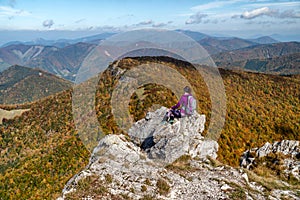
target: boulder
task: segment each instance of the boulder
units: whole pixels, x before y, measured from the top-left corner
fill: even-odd
[[[201,158],[205,158],[209,156],[213,158],[217,158],[218,142],[211,140],[205,140],[201,134],[204,130],[205,120],[205,115],[201,115],[196,112],[194,115],[178,119],[172,124],[161,122],[168,110],[167,108],[163,107],[153,112],[147,113],[146,117],[135,123],[131,128],[128,133],[134,143],[141,147],[147,153],[149,158],[154,159],[159,159],[169,163],[173,162],[182,155],[189,155],[193,158],[197,156]]]

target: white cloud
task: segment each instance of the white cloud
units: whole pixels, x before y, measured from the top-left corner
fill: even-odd
[[[145,21],[140,22],[136,25],[140,26],[138,25],[149,25],[153,24],[153,21],[151,20],[147,20]]]
[[[278,13],[278,17],[281,18],[300,18],[300,12],[297,12],[297,13],[293,10],[286,10],[280,13]]]
[[[177,16],[180,17],[188,17],[194,14],[192,13],[184,13],[175,15],[177,18]]]
[[[259,3],[261,2],[249,4],[248,6],[255,7],[278,7],[282,9],[286,9],[298,7],[300,6],[300,2],[298,1],[281,2],[277,2],[273,1],[274,2],[269,2]]]
[[[261,8],[255,9],[251,11],[246,11],[239,17],[246,19],[251,19],[261,16],[266,15],[271,16],[269,15],[275,14],[273,13],[278,11],[274,10],[271,10],[271,9],[267,7],[263,7]]]
[[[198,12],[195,14],[190,16],[190,18],[184,23],[187,24],[197,24],[201,23],[203,18],[207,17],[207,14],[203,14],[199,12]]]
[[[229,1],[215,1],[204,4],[198,5],[191,8],[193,10],[200,11],[207,10],[215,8],[223,7],[227,5],[233,4],[238,2],[242,0],[231,0]]]
[[[212,19],[207,19],[203,21],[204,24],[213,23],[211,24],[216,24],[220,21],[216,19],[210,20]],[[223,20],[224,23],[226,20]]]
[[[77,24],[82,22],[86,20],[85,18],[81,18],[83,19],[76,20],[75,23]]]
[[[282,18],[280,19],[287,18],[300,18],[300,14],[299,12],[297,13],[293,10],[286,10],[282,12],[278,12],[280,11],[276,9],[271,9],[268,7],[263,7],[261,8],[255,9],[251,11],[246,11],[240,15],[240,18],[247,19],[253,19],[262,16],[267,16],[277,18]],[[237,16],[232,16],[232,18],[235,18]]]
[[[47,19],[49,20],[46,20],[43,22],[43,26],[47,28],[51,28],[52,27],[54,23],[52,19]]]
[[[116,27],[108,25],[104,25],[102,26],[98,26],[92,27],[94,26],[90,27],[89,28],[88,30],[98,31],[105,32],[116,32],[120,31],[121,27]]]
[[[153,27],[162,27],[167,26],[167,23],[156,23],[151,26]]]
[[[5,6],[0,6],[0,16],[12,18],[11,17],[23,16],[22,17],[31,15],[31,13],[27,11],[18,9],[15,9],[11,7]]]

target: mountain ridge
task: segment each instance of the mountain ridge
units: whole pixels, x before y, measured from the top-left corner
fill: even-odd
[[[54,94],[70,88],[72,84],[70,82],[63,79],[59,78],[54,75],[39,69],[34,69],[17,65],[14,65],[2,72],[0,72],[0,104],[22,104],[31,102]]]
[[[300,44],[299,42],[283,42],[285,43],[263,44],[230,51],[222,52],[218,54],[212,55],[212,57],[218,67],[232,69],[236,68],[256,71],[261,72],[285,74],[298,74],[300,73],[298,65],[299,62]]]
[[[81,63],[88,54],[95,46],[94,44],[82,43],[77,43],[62,48],[52,47],[54,46],[24,45],[12,45],[4,48],[0,48],[0,53],[1,65],[7,67],[3,67],[2,71],[9,66],[16,64],[26,66],[32,68],[39,68],[66,79],[71,80],[75,80],[75,76],[79,68]]]
[[[48,46],[52,46],[56,47],[61,48],[74,44],[82,42],[88,43],[95,44],[102,40],[103,40],[117,33],[108,32],[104,32],[106,33],[101,33],[89,36],[77,38],[75,39],[63,39],[51,40],[47,40],[42,38],[38,38],[32,41],[23,42],[19,41],[14,41],[8,42],[2,45],[1,48],[13,45],[17,45],[21,44],[26,45],[37,45]]]
[[[0,48],[0,71],[2,71],[10,66],[15,64],[22,65],[34,68],[40,68],[47,71],[69,80],[74,81],[81,63],[88,54],[98,43],[100,41],[114,34],[115,33],[104,33],[72,40],[68,43],[69,40],[61,39],[53,42],[63,43],[67,45],[56,45],[43,39],[39,39],[31,43],[18,43]],[[295,49],[293,45],[287,45],[294,43],[274,43],[276,40],[267,36],[260,37],[256,39],[245,39],[234,37],[216,37],[205,34],[199,32],[183,30],[175,30],[180,33],[185,34],[193,39],[203,46],[215,61],[218,66],[225,67],[231,65],[230,60],[234,62],[234,67],[244,68],[241,59],[262,59],[261,55],[253,58],[253,52],[261,52],[268,46],[285,45],[290,53],[295,53]],[[288,69],[282,69],[285,74],[289,74]],[[295,66],[291,68],[292,73],[299,73],[294,71]],[[234,58],[231,52],[236,53],[237,54]],[[249,48],[251,53],[245,52]],[[275,61],[274,59],[271,64],[274,65]],[[239,51],[244,53],[238,54]],[[294,63],[289,65],[294,66]],[[281,56],[279,53],[277,56]],[[269,71],[271,74],[273,71]]]

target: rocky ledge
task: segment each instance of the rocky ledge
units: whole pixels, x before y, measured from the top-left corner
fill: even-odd
[[[282,168],[285,175],[290,176],[291,175],[299,181],[300,181],[300,150],[299,141],[287,140],[279,141],[272,144],[268,142],[263,145],[262,147],[258,148],[253,148],[244,152],[240,160],[240,166],[249,169],[255,168],[259,164],[258,160],[265,157],[269,157],[273,156],[273,160],[271,164],[277,165]]]
[[[205,116],[197,113],[191,117],[178,120],[173,124],[163,124],[161,121],[167,109],[163,107],[156,111],[147,114],[146,118],[136,122],[128,132],[129,136],[121,135],[108,135],[102,139],[92,153],[88,166],[82,171],[73,177],[64,187],[61,199],[141,199],[145,200],[154,199],[245,199],[279,199],[283,194],[291,198],[298,197],[293,191],[285,190],[274,190],[270,191],[260,184],[249,179],[247,173],[247,169],[229,167],[218,163],[215,159],[217,154],[218,146],[217,142],[213,141],[205,140],[201,134],[204,130]]]

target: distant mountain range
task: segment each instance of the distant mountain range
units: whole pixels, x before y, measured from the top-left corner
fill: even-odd
[[[177,32],[182,33],[193,39],[203,46],[212,57],[219,67],[230,68],[235,68],[274,73],[292,74],[299,73],[297,62],[297,53],[300,53],[299,42],[291,42],[281,43],[269,36],[265,36],[253,39],[245,39],[233,37],[216,37],[198,32],[182,30],[176,30]],[[40,39],[29,42],[11,42],[4,45],[0,50],[0,72],[15,64],[25,66],[32,68],[39,68],[66,79],[74,81],[79,68],[84,59],[99,42],[115,34],[116,33],[103,33],[97,35],[70,40],[66,39],[54,40],[48,40]],[[286,63],[282,65],[283,59]],[[288,56],[290,53],[295,55]],[[282,56],[286,56],[283,58],[278,58]]]
[[[16,65],[15,65],[0,73],[0,104],[21,104],[31,102],[71,88],[72,87],[72,83],[66,80],[56,77],[56,76],[44,71],[36,69],[33,69]]]
[[[3,47],[7,47],[7,46],[24,44],[25,45],[33,45],[52,46],[62,48],[72,44],[80,43],[81,42],[94,44],[98,44],[99,42],[100,41],[105,39],[115,34],[116,33],[111,33],[107,32],[109,33],[103,33],[85,37],[80,38],[76,39],[66,39],[50,40],[46,40],[42,38],[38,38],[35,40],[26,42],[14,41],[8,42],[1,46]]]
[[[92,49],[96,45],[85,43],[80,43],[73,44],[62,48],[52,46],[30,45],[19,44],[17,45],[11,45],[0,49],[0,71],[2,71],[8,67],[15,64],[25,66],[32,68],[39,68],[46,71],[69,80],[73,80],[76,78],[74,76],[77,72],[79,68],[82,61]]]
[[[300,74],[300,42],[286,42],[284,43],[280,43],[260,45],[253,46],[236,50],[223,52],[212,56],[213,59],[217,65],[217,66],[222,67],[229,69],[237,68],[261,72],[264,72],[280,74]]]
[[[242,41],[247,44],[249,44],[245,46],[250,46],[254,44],[265,44],[276,43],[280,41],[276,40],[269,36],[264,36],[252,39],[243,39],[235,37],[217,37],[198,32],[185,30],[174,30],[176,31],[184,34],[198,42],[202,45],[209,45],[215,46],[216,41],[224,41],[227,43],[231,41],[232,40],[233,42],[238,39],[238,40]],[[50,40],[46,40],[42,38],[39,38],[33,41],[24,42],[16,41],[12,41],[4,44],[2,47],[7,47],[7,46],[24,44],[25,45],[35,45],[50,46],[54,46],[60,48],[73,44],[75,44],[81,42],[93,44],[97,44],[102,40],[103,40],[117,33],[113,33],[107,32],[109,33],[105,33],[97,34],[92,36],[84,37],[76,39],[68,39]],[[234,46],[234,44],[232,44],[231,48],[227,49],[225,48],[225,50],[228,50],[240,48],[242,48],[238,46]],[[208,41],[212,41],[211,43]],[[222,50],[224,50],[224,49],[223,47]]]

